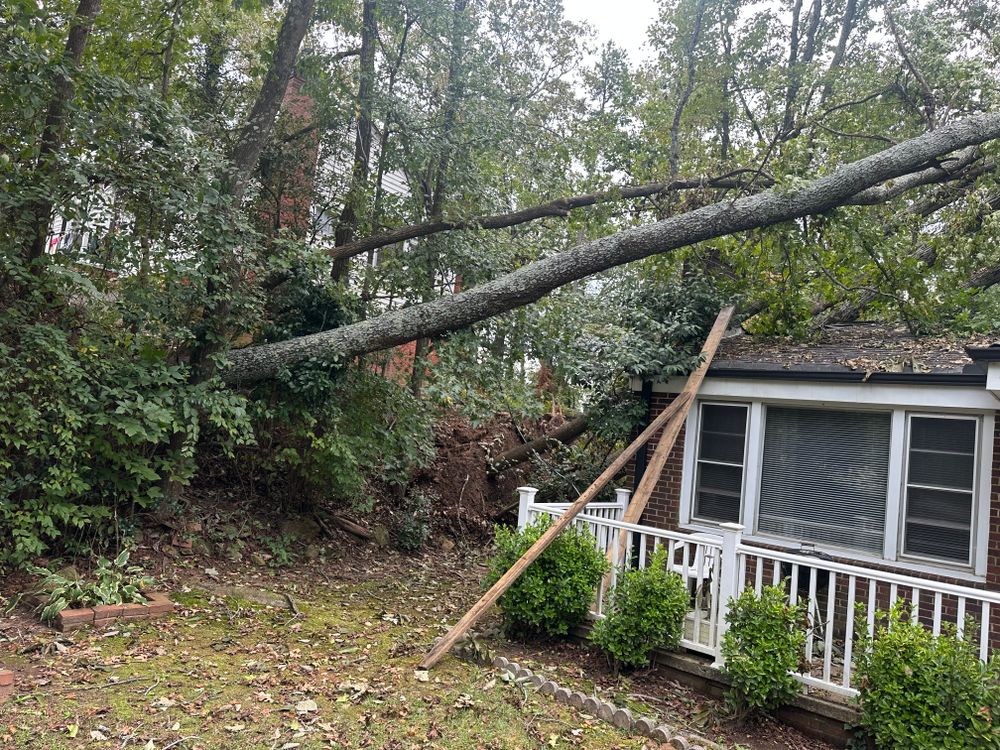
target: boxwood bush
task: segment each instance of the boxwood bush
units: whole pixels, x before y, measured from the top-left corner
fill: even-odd
[[[572,527],[563,531],[536,561],[531,564],[497,603],[503,617],[505,630],[509,635],[522,637],[535,635],[564,636],[586,617],[597,586],[608,567],[606,559],[597,549],[593,535],[587,531]],[[541,516],[521,531],[497,526],[495,542],[496,553],[489,562],[489,571],[485,583],[488,587],[503,575],[552,524],[551,517]]]
[[[876,612],[875,633],[868,633],[864,617],[859,617],[859,632],[863,646],[856,649],[859,696],[863,724],[874,737],[877,747],[892,750],[898,748],[938,748],[945,750],[1000,748],[1000,726],[994,722],[1000,707],[1000,665],[994,660],[988,665],[979,660],[975,644],[979,642],[973,628],[966,628],[966,638],[958,638],[954,625],[944,624],[940,635],[936,637],[924,626],[912,620],[904,603],[900,600],[887,611]]]
[[[619,576],[615,587],[609,596],[604,618],[597,621],[590,638],[614,659],[618,666],[633,668],[649,665],[649,652],[656,648],[676,648],[683,634],[683,625],[689,598],[686,584],[679,574],[668,569],[667,549],[662,547],[653,555],[647,568],[623,571]]]
[[[787,702],[801,690],[799,684],[790,673],[797,670],[805,639],[806,602],[791,605],[782,586],[763,587],[759,597],[753,589],[747,589],[737,598],[731,600],[726,618],[728,628],[723,638],[722,650],[725,661],[724,670],[731,682],[726,698],[729,708],[741,719],[769,712]]]

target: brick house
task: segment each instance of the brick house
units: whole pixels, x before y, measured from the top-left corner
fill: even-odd
[[[989,340],[963,341],[913,336],[884,326],[859,324],[829,328],[814,344],[776,344],[745,335],[727,337],[720,347],[640,523],[672,531],[717,533],[722,523],[742,523],[746,542],[764,547],[976,588],[1000,589],[1000,421],[1000,347]],[[684,385],[684,378],[633,385],[647,404],[650,419],[665,408]],[[642,475],[646,454],[655,448],[655,438],[633,461],[632,476]]]

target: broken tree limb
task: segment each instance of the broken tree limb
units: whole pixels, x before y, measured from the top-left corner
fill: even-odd
[[[699,390],[734,312],[734,306],[729,306],[721,310],[706,339],[702,352],[703,360],[690,375],[684,387],[673,403],[680,401],[682,405],[665,425],[655,450],[622,518],[622,523],[637,524],[641,517],[657,484],[667,459],[675,444],[695,397]],[[608,550],[608,560],[613,565],[620,565],[626,549],[627,532],[623,529],[619,534],[618,544]],[[605,580],[605,591],[610,580],[610,572]]]
[[[669,405],[599,476],[583,493],[524,554],[466,613],[428,653],[421,664],[421,669],[430,669],[451,649],[521,575],[527,567],[539,557],[552,542],[621,470],[640,448],[682,408],[687,397],[682,395]]]
[[[528,459],[533,455],[544,453],[561,444],[568,444],[584,433],[588,426],[588,415],[581,415],[565,423],[548,434],[500,454],[489,468],[489,474],[495,475]]]
[[[487,230],[508,228],[548,217],[566,217],[571,210],[619,200],[652,197],[669,192],[697,189],[737,189],[745,187],[752,181],[745,177],[755,170],[743,169],[719,176],[704,176],[676,179],[671,181],[619,186],[604,191],[564,197],[542,204],[507,213],[475,217],[470,219],[451,221],[440,220],[408,225],[333,248],[329,255],[335,260],[348,258],[368,251],[443,232],[462,230]],[[775,183],[769,176],[760,181],[766,188]]]

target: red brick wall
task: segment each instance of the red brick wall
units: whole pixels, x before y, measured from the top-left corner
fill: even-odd
[[[897,572],[929,580],[934,580],[975,587],[1000,590],[1000,410],[996,415],[990,500],[991,504],[986,583],[974,583],[942,575],[924,574],[894,567],[890,564],[877,565],[866,562],[860,564],[868,567]],[[683,428],[668,458],[663,471],[640,522],[647,525],[677,531],[679,523],[679,510],[685,436]],[[674,398],[673,394],[653,393],[651,401],[649,417],[650,421],[664,410]],[[656,434],[647,447],[647,455],[651,457],[661,433]],[[857,560],[845,557],[836,559],[840,562],[848,564],[858,564]],[[996,632],[1000,633],[1000,613],[994,616]],[[629,466],[629,483],[634,475],[634,461]]]
[[[679,508],[685,434],[683,427],[666,461],[663,471],[639,523],[676,531],[679,523]],[[649,418],[650,422],[665,409],[674,398],[674,394],[652,393]],[[651,457],[662,434],[662,429],[653,436],[647,447],[647,456]],[[630,467],[630,481],[634,474],[634,462]]]

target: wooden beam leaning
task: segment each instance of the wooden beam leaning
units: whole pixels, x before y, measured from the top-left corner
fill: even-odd
[[[667,459],[675,444],[696,395],[705,377],[734,311],[734,306],[729,306],[721,310],[705,342],[702,362],[689,376],[684,388],[671,404],[682,402],[681,408],[674,412],[664,428],[655,450],[622,518],[622,522],[632,524],[638,523],[664,468]],[[612,545],[608,552],[608,560],[613,565],[620,565],[626,551],[627,531],[621,530],[617,545]],[[605,580],[605,591],[610,579],[610,572]]]
[[[430,669],[451,649],[520,576],[529,565],[540,556],[551,543],[620,471],[642,446],[676,414],[683,408],[690,396],[681,394],[659,415],[649,425],[601,474],[583,493],[523,555],[466,613],[428,653],[421,664],[421,669]]]

